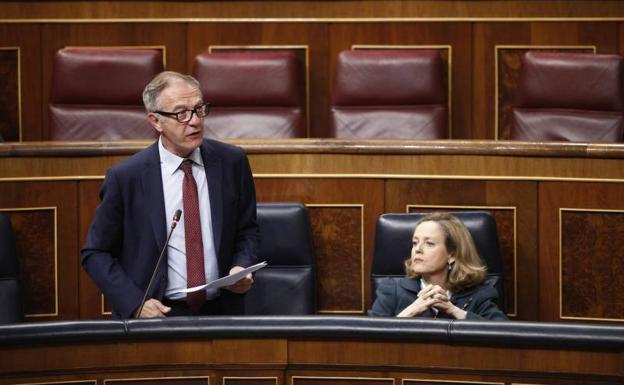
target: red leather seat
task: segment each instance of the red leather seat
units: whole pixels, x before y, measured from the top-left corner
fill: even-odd
[[[204,120],[206,137],[219,138],[289,138],[306,136],[305,101],[304,81],[301,77],[300,65],[293,52],[236,52],[202,53],[195,57],[193,74],[201,84],[204,99],[211,103],[210,113]]]
[[[58,51],[55,56],[49,110],[49,140],[111,140],[156,138],[157,134],[148,123],[142,100],[142,91],[152,78],[163,70],[162,54],[159,50],[141,49],[64,48]]]
[[[603,55],[572,53],[534,52],[528,51],[524,56],[513,108],[511,135],[511,140],[545,141],[621,142],[624,138],[623,110],[624,100],[622,69],[622,58],[617,55]]]
[[[442,59],[437,51],[427,50],[389,50],[362,50],[341,52],[338,57],[331,115],[335,136],[339,138],[435,139],[448,137],[447,119],[448,111]]]

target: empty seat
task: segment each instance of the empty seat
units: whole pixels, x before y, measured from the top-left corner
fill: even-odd
[[[316,289],[314,249],[310,224],[307,209],[303,204],[291,203],[260,203],[257,207],[257,217],[260,230],[260,242],[259,261],[268,261],[268,266],[256,272],[253,286],[245,297],[245,314],[252,315],[295,315],[316,314]]]
[[[293,52],[255,52],[237,52],[203,53],[196,56],[194,64],[194,75],[200,83],[205,100],[211,103],[210,113],[204,120],[206,137],[219,138],[289,138],[306,136],[305,100],[305,83],[301,76],[302,72],[297,58]]]
[[[339,54],[336,69],[331,119],[336,138],[434,139],[448,138],[447,122],[448,118],[447,93],[444,84],[444,72],[442,59],[437,51],[427,50],[368,50],[344,51]]]
[[[543,141],[620,142],[624,140],[624,124],[623,120],[624,100],[622,69],[622,58],[617,55],[602,55],[575,53],[534,52],[528,51],[523,58],[522,67],[514,102],[510,139],[514,140]]]
[[[4,213],[0,213],[0,304],[2,304],[2,309],[0,312],[0,324],[18,322],[23,319],[23,313],[22,296],[19,275],[19,266],[15,243],[15,240],[9,216]]]
[[[67,48],[57,51],[54,61],[49,109],[49,140],[102,140],[145,139],[156,138],[157,134],[148,122],[142,100],[143,89],[152,78],[164,69],[161,51],[153,49],[110,49],[88,48]]]
[[[412,244],[412,238],[416,223],[426,214],[416,213],[409,214],[384,214],[379,217],[376,226],[375,242],[371,274],[371,281],[372,299],[374,303],[378,284],[384,277],[405,277],[404,261],[410,257]],[[482,211],[465,211],[461,212],[450,212],[462,221],[469,231],[473,239],[478,252],[488,269],[488,275],[487,282],[497,289],[499,300],[499,308],[504,309],[504,272],[495,220],[490,213]]]

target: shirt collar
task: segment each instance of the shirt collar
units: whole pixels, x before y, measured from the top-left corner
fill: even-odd
[[[191,159],[194,163],[199,165],[203,167],[203,161],[199,147],[193,150],[189,157],[185,158],[180,157],[172,153],[163,146],[162,141],[162,137],[159,137],[158,143],[159,153],[161,164],[164,164],[167,171],[171,176],[178,169],[182,162],[186,159]]]

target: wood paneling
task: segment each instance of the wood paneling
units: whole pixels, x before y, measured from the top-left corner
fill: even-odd
[[[474,209],[491,210],[495,216],[505,268],[505,297],[506,312],[521,319],[534,319],[538,313],[537,302],[538,272],[536,268],[538,235],[533,231],[537,224],[537,188],[535,183],[529,182],[476,181],[462,180],[451,181],[429,180],[391,180],[386,182],[386,212],[407,212],[409,204],[411,211],[428,211],[432,210],[451,211]]]
[[[457,381],[441,379],[423,379],[407,378],[403,380],[403,385],[465,385],[467,381]],[[475,385],[505,385],[501,382],[490,382],[474,381],[470,381],[470,384]]]
[[[365,180],[288,178],[255,178],[258,202],[299,202],[310,205],[310,214],[318,266],[318,307],[319,311],[361,313],[370,307],[370,264],[376,219],[383,211],[383,180]],[[362,252],[362,237],[364,252]]]
[[[619,212],[577,211],[562,210],[560,214],[561,218],[561,301],[562,305],[561,314],[562,318],[575,318],[616,319],[624,322],[624,303],[621,299],[621,295],[624,291],[624,283],[621,279],[624,274],[624,249],[618,246],[624,236],[624,210]]]
[[[12,225],[14,232],[20,265],[21,277],[23,286],[24,312],[28,317],[55,316],[58,312],[57,306],[58,302],[58,290],[56,234],[56,208],[34,208],[23,211],[9,211]]]
[[[0,117],[3,117],[0,121],[0,135],[4,141],[20,141],[20,104],[21,102],[19,92],[19,48],[15,47],[0,47]]]
[[[469,138],[471,115],[471,75],[472,69],[470,59],[471,53],[470,49],[471,23],[337,23],[330,26],[329,56],[330,62],[329,72],[330,92],[333,92],[333,88],[337,56],[341,51],[350,49],[354,45],[403,46],[450,46],[451,74],[452,81],[450,106],[452,113],[452,123],[453,131],[451,135],[454,139]]]
[[[318,312],[324,313],[339,312],[363,312],[363,275],[364,253],[362,240],[364,235],[362,206],[358,207],[325,207],[321,205],[309,208],[317,266],[318,287],[317,300]]]
[[[9,1],[4,4],[0,17],[13,19],[18,18],[138,18],[251,18],[378,18],[469,17],[603,17],[622,16],[624,12],[622,4],[618,0],[602,1],[580,0],[571,1],[551,0],[528,2],[521,0],[500,1],[448,0],[378,0],[357,1],[353,0],[341,1],[285,1],[273,0],[229,1],[225,0],[200,2],[158,1],[92,1],[76,1],[70,8],[62,1]]]
[[[284,365],[287,361],[288,348],[286,339],[256,339],[234,338],[232,339],[217,339],[212,342],[215,355],[211,359],[212,363],[227,364],[245,363],[280,364]]]
[[[486,385],[519,384],[554,385],[620,385],[623,376],[621,350],[586,350],[558,345],[554,347],[489,346],[423,342],[412,339],[408,341],[363,341],[355,339],[338,340],[326,335],[317,339],[298,336],[281,340],[277,349],[285,353],[280,363],[267,363],[262,356],[248,354],[247,352],[259,353],[256,346],[265,342],[267,352],[276,348],[275,340],[222,339],[216,338],[203,340],[174,338],[147,340],[130,340],[124,337],[93,343],[65,343],[43,344],[25,341],[22,346],[4,345],[0,347],[0,384],[36,384],[91,383],[124,385],[161,383],[168,384],[244,385],[317,385],[326,384],[349,385],[459,385],[463,384]],[[232,343],[241,355],[226,363],[219,361],[220,350],[216,345],[227,346]]]
[[[540,319],[547,321],[559,321],[564,316],[570,318],[603,320],[614,318],[621,321],[621,292],[614,292],[613,297],[591,297],[595,294],[604,294],[619,288],[619,279],[614,274],[621,272],[624,267],[617,247],[618,241],[613,238],[622,236],[621,216],[608,214],[614,220],[599,229],[596,224],[605,219],[605,211],[610,210],[624,211],[624,206],[621,197],[624,193],[624,187],[621,183],[613,184],[578,183],[542,183],[539,188],[539,198],[540,214],[539,218],[540,240],[539,259],[540,305]],[[583,288],[579,287],[579,282],[588,282],[588,287]],[[565,293],[564,299],[568,301],[564,306],[561,302],[563,293]],[[586,210],[576,213],[565,209]],[[564,244],[564,249],[560,251],[560,241]],[[609,305],[615,305],[615,309],[608,309]],[[560,225],[560,214],[563,220],[563,226]],[[579,298],[569,296],[573,294],[579,295]],[[620,308],[619,315],[613,312]]]
[[[280,385],[279,377],[231,377],[227,377],[223,377],[222,381],[223,385]]]
[[[118,47],[143,47],[164,46],[166,50],[166,69],[182,72],[186,72],[186,46],[185,25],[181,23],[156,23],[152,24],[134,23],[68,23],[66,24],[43,24],[42,29],[41,56],[43,64],[42,73],[42,83],[43,97],[42,116],[47,117],[47,108],[49,98],[52,75],[52,65],[55,53],[60,49],[69,46]],[[48,123],[46,117],[42,122],[43,131],[40,140],[48,139]]]
[[[364,376],[343,377],[324,375],[326,376],[320,375],[316,376],[291,376],[292,385],[324,385],[328,383],[338,385],[394,385],[395,381],[391,378],[368,378]]]
[[[18,253],[22,253],[25,282],[30,285],[25,291],[26,312],[32,312],[32,316],[37,320],[46,319],[75,319],[78,313],[78,299],[76,295],[78,288],[76,269],[78,258],[76,227],[77,219],[77,193],[75,181],[58,182],[34,181],[32,182],[0,182],[0,207],[20,214],[11,219],[17,231]],[[53,268],[55,256],[57,267]],[[56,210],[56,223],[53,217]]]
[[[41,56],[40,25],[36,24],[6,24],[0,23],[0,47],[18,47],[20,58],[20,70],[21,99],[16,102],[21,103],[22,115],[21,135],[22,140],[39,140],[41,136],[42,116],[41,112],[42,100]],[[11,102],[10,115],[6,115],[6,106],[2,106],[0,130],[6,141],[20,139],[19,126],[19,121],[13,116],[18,110],[13,98],[20,96],[16,93],[2,96],[2,103]],[[5,73],[3,69],[2,77],[12,78],[18,72]]]
[[[269,144],[246,143],[260,202],[301,202],[309,205],[319,260],[318,294],[321,311],[359,313],[370,307],[370,269],[376,219],[383,212],[406,212],[408,205],[430,209],[491,208],[495,213],[505,258],[508,313],[516,306],[519,320],[560,320],[559,283],[559,208],[577,208],[595,210],[624,210],[620,199],[624,191],[621,146],[552,144],[535,146],[505,142],[410,142],[398,144],[350,143],[329,141],[292,141]],[[58,207],[60,318],[101,319],[101,298],[91,280],[80,268],[79,253],[97,205],[101,176],[109,166],[143,146],[125,147],[126,155],[119,155],[117,144],[75,145],[77,157],[53,157],[55,147],[65,155],[68,144],[49,145],[38,147],[32,144],[3,145],[10,150],[0,160],[0,205],[4,209],[31,207]],[[58,181],[38,180],[27,175],[54,176],[59,174],[66,176]],[[45,246],[45,238],[35,239],[37,249]],[[364,241],[362,264],[360,240],[362,233]],[[575,271],[583,271],[579,265],[571,265]],[[515,209],[515,233],[512,213]],[[515,263],[512,256],[515,247]]]
[[[382,346],[372,341],[322,341],[300,340],[289,342],[289,362],[296,362],[305,365],[351,365],[380,370],[389,366],[406,370],[416,367],[421,371],[438,371],[443,367],[445,372],[450,374],[452,369],[459,369],[459,371],[478,371],[482,373],[493,371],[512,373],[531,371],[548,371],[550,375],[573,373],[580,375],[597,374],[613,372],[621,373],[621,360],[620,353],[616,352],[609,354],[587,351],[569,351],[514,347],[514,348],[453,345],[440,344],[385,342]]]
[[[328,26],[322,23],[202,23],[200,24],[189,24],[187,30],[187,71],[192,74],[192,66],[195,56],[213,46],[287,46],[292,45],[308,47],[309,61],[308,71],[309,75],[310,121],[311,126],[308,128],[310,137],[329,137],[327,114],[329,103],[329,98],[327,74],[328,69],[327,56]]]
[[[209,377],[185,377],[181,376],[179,377],[166,377],[140,378],[114,379],[109,379],[104,381],[105,385],[158,385],[162,384],[169,385],[209,385]]]

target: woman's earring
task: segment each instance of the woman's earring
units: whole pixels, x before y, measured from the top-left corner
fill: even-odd
[[[448,265],[448,269],[449,273],[451,271],[453,266],[453,262],[450,262],[449,260]]]

